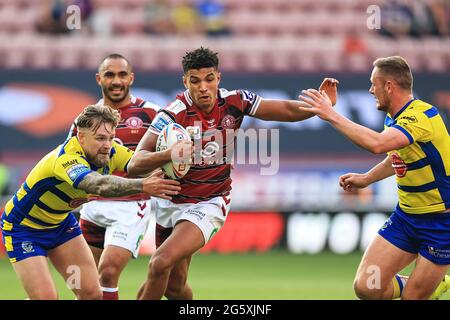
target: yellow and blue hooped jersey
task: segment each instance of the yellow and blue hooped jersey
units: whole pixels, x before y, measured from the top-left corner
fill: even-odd
[[[17,224],[35,229],[44,229],[55,228],[62,223],[69,213],[86,201],[88,194],[84,191],[76,188],[86,175],[94,171],[103,174],[109,174],[115,171],[126,171],[126,167],[133,153],[130,149],[114,142],[111,151],[109,165],[99,168],[88,161],[77,137],[72,137],[41,159],[28,175],[21,187],[6,205],[2,223],[4,230],[9,231]]]
[[[387,152],[395,171],[398,188],[399,204],[400,209],[407,213],[414,214],[422,214],[443,212],[450,208],[450,137],[439,111],[436,107],[417,99],[412,99],[393,117],[388,114],[385,120],[385,128],[392,127],[401,131],[408,137],[410,144],[404,148]]]

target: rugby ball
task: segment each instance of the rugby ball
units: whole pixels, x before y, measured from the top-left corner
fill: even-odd
[[[190,136],[184,127],[176,123],[171,123],[163,128],[158,137],[156,145],[156,151],[163,151],[169,148],[177,142],[181,140],[186,140],[191,141]],[[172,161],[165,164],[161,168],[168,177],[174,179],[179,179],[186,175],[190,168],[190,164],[187,163],[177,162],[177,159],[172,159]]]

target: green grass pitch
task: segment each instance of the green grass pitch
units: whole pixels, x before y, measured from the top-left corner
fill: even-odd
[[[190,271],[189,281],[194,291],[194,298],[208,300],[222,299],[226,300],[231,299],[241,300],[250,299],[264,300],[268,299],[281,300],[304,300],[317,299],[321,300],[338,299],[356,299],[352,289],[353,278],[362,253],[357,253],[346,255],[337,255],[328,252],[316,255],[298,255],[290,254],[285,251],[273,251],[268,253],[258,254],[232,254],[228,255],[210,254],[196,254],[192,260]],[[131,260],[121,276],[120,287],[120,299],[135,299],[136,293],[146,274],[149,257],[140,257],[138,260]],[[23,299],[27,296],[20,285],[10,264],[7,259],[0,259],[0,299]],[[74,299],[72,292],[65,287],[65,283],[57,272],[52,269],[59,293],[61,299]]]

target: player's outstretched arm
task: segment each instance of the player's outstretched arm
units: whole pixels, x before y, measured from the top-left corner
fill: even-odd
[[[86,175],[78,185],[78,189],[84,190],[86,193],[99,195],[103,197],[117,197],[131,195],[141,193],[145,193],[149,195],[164,198],[170,200],[172,195],[176,195],[181,189],[179,186],[179,182],[174,180],[163,179],[163,174],[161,170],[157,170],[148,177],[144,179],[129,179],[111,175],[101,175],[96,172],[92,172]]]
[[[308,110],[309,105],[305,102],[290,100],[279,100],[263,99],[260,104],[254,116],[262,120],[273,121],[294,122],[304,120],[312,117],[316,115]],[[335,105],[337,98],[337,90],[338,80],[331,78],[325,78],[319,88],[319,90],[327,92],[331,98],[332,104]]]
[[[330,99],[326,93],[322,91],[320,92],[314,89],[302,90],[303,96],[299,96],[300,99],[307,103],[309,107],[300,106],[300,109],[309,111],[317,115],[322,119],[329,122],[334,127],[354,143],[363,148],[373,153],[379,154],[405,147],[411,143],[406,135],[396,128],[389,128],[381,133],[355,123],[336,112],[332,106]]]
[[[377,181],[379,181],[391,176],[395,173],[392,167],[389,157],[386,157],[383,161],[379,163],[370,170],[364,174],[350,173],[345,174],[339,177],[339,185],[346,191],[351,191],[356,188],[364,188]]]

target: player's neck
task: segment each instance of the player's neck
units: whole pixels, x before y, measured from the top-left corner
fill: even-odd
[[[206,108],[201,108],[197,106],[197,108],[201,113],[205,115],[209,115],[213,112],[215,104],[212,105]]]
[[[126,97],[126,98],[119,102],[113,102],[108,99],[109,98],[103,97],[104,106],[105,105],[109,106],[112,108],[116,110],[128,105],[131,103],[131,96]]]
[[[405,95],[404,95],[395,100],[395,102],[393,102],[389,111],[389,114],[393,116],[397,114],[406,104],[414,98],[412,94],[413,93]]]

